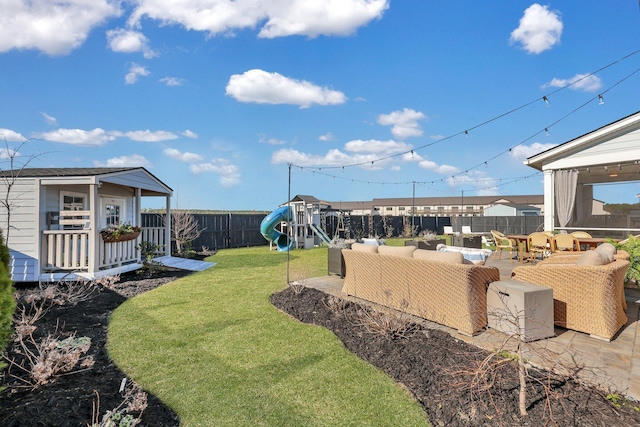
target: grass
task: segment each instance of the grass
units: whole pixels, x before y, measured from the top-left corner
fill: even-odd
[[[268,301],[269,295],[286,286],[287,255],[259,247],[219,251],[212,260],[218,263],[215,267],[168,284],[127,301],[113,313],[109,327],[108,350],[115,362],[140,385],[154,394],[179,414],[183,426],[367,426],[380,425],[429,426],[423,408],[401,387],[379,370],[351,354],[333,334],[324,328],[303,324],[277,310]],[[317,276],[326,274],[327,248],[310,249],[290,252],[290,276],[303,275]]]

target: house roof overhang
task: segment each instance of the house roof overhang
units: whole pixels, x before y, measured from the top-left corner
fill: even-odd
[[[588,184],[634,181],[640,180],[640,126],[640,111],[576,138],[526,159],[523,163],[540,171],[554,170],[579,170],[579,183]]]

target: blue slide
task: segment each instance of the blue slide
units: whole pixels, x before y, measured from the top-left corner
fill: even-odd
[[[293,220],[293,210],[288,206],[283,206],[274,211],[262,220],[260,229],[261,233],[266,240],[276,243],[278,251],[282,251],[285,252],[291,250],[293,245],[293,241],[290,241],[289,236],[275,229],[275,226],[281,222],[289,222]]]

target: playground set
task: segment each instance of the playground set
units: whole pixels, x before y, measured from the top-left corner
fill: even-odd
[[[330,245],[331,239],[320,223],[326,222],[326,216],[337,216],[340,226],[336,228],[336,235],[341,231],[350,234],[350,230],[344,230],[344,218],[345,212],[332,210],[330,206],[311,196],[298,195],[268,215],[261,221],[261,235],[270,242],[270,246],[275,245],[278,251],[287,251],[302,248],[309,249],[322,244]]]

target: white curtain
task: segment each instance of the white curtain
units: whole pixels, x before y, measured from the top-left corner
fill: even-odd
[[[572,217],[574,209],[578,175],[578,171],[560,170],[555,172],[554,186],[555,193],[556,209],[559,226],[564,228],[568,224]]]

